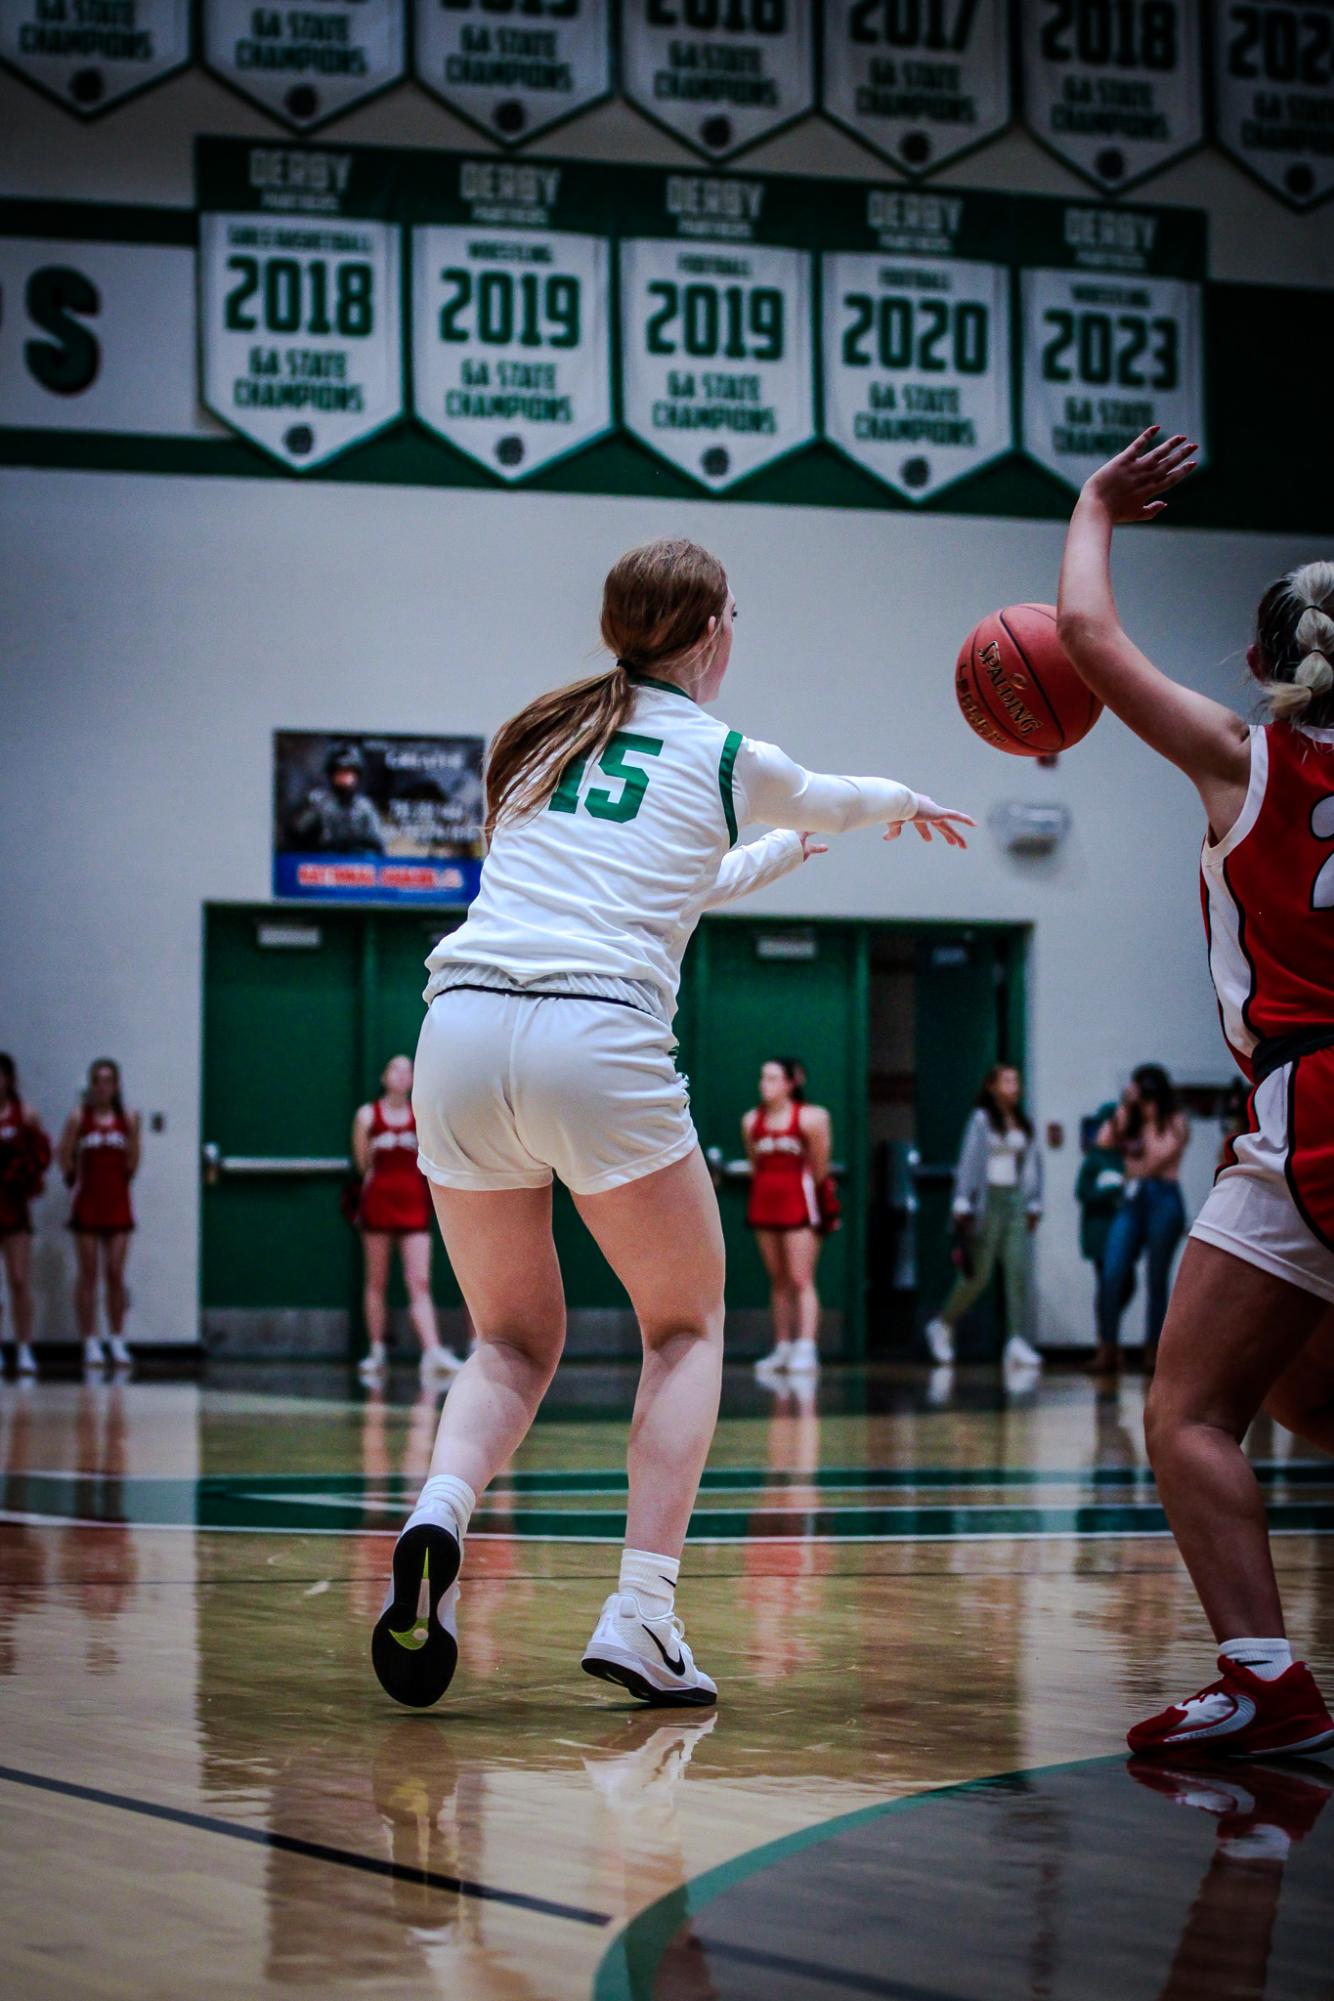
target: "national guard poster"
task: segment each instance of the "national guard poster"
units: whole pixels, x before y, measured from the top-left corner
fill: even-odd
[[[273,815],[273,892],[275,896],[340,901],[464,904],[477,892],[483,849],[483,738],[279,731],[274,734]]]

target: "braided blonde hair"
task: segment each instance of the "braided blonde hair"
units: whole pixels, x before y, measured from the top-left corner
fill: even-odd
[[[1266,671],[1261,681],[1274,720],[1323,726],[1334,719],[1334,561],[1323,560],[1304,564],[1269,587],[1258,609],[1256,641]]]

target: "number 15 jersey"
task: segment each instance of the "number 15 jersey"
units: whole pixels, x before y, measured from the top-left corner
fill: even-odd
[[[776,835],[733,854],[739,827],[752,821],[783,829],[833,833],[914,816],[918,796],[892,779],[829,776],[807,772],[774,746],[755,742],[717,721],[674,685],[638,677],[631,713],[595,762],[568,763],[551,798],[535,813],[500,821],[482,871],[480,890],[463,925],[438,945],[425,962],[433,975],[458,964],[493,968],[525,983],[564,973],[594,974],[650,983],[673,1010],[684,949],[703,910],[774,878],[802,859],[796,834]]]
[[[1211,970],[1225,1038],[1248,1079],[1280,1053],[1266,1047],[1288,1037],[1327,1026],[1334,1034],[1334,730],[1272,724],[1251,729],[1251,779],[1242,812],[1232,829],[1217,843],[1205,842],[1202,854],[1202,896]]]

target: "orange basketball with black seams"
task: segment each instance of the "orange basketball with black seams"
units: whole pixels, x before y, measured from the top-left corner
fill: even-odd
[[[1068,749],[1089,733],[1103,706],[1082,681],[1058,640],[1055,606],[1027,603],[1005,607],[981,620],[965,641],[956,662],[955,691],[961,712],[972,729],[989,745],[1014,755],[1042,756]]]

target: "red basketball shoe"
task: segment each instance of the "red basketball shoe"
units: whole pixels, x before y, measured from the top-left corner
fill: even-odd
[[[1225,1656],[1219,1656],[1220,1680],[1131,1729],[1126,1740],[1136,1754],[1165,1754],[1177,1759],[1194,1755],[1259,1758],[1319,1751],[1334,1743],[1334,1722],[1305,1663],[1295,1662],[1279,1678],[1267,1681]]]

